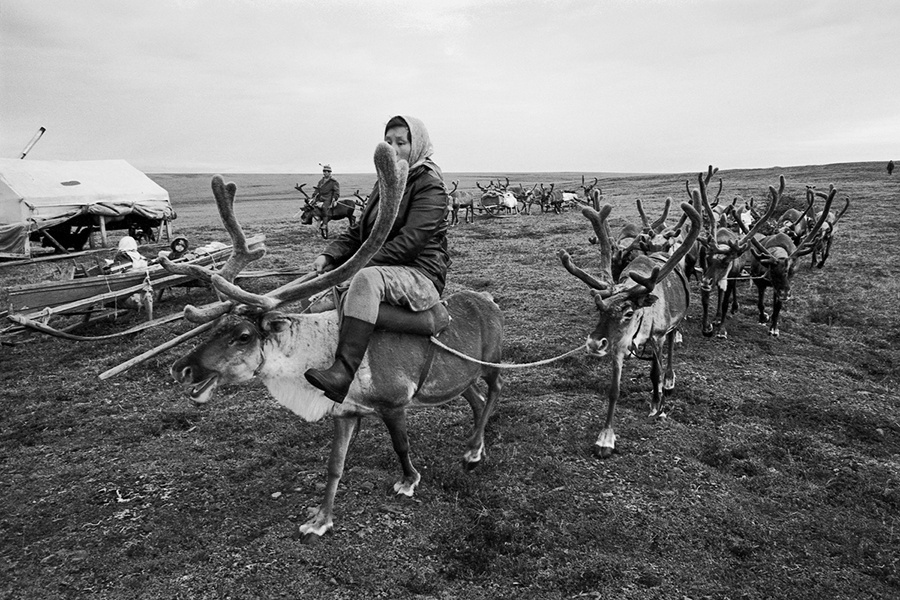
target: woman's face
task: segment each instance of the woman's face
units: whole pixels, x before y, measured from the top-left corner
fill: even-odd
[[[411,145],[409,141],[409,128],[401,126],[396,126],[387,130],[385,134],[384,141],[393,147],[399,159],[409,161],[411,150]]]

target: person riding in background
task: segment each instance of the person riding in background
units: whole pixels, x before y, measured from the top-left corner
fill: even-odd
[[[397,217],[384,245],[370,261],[351,278],[342,302],[342,318],[334,363],[327,369],[308,369],[305,378],[333,401],[339,403],[343,401],[365,353],[375,326],[381,301],[418,312],[427,310],[438,304],[445,285],[447,271],[451,262],[447,247],[447,223],[448,201],[441,170],[431,159],[433,149],[428,132],[421,120],[408,116],[395,116],[387,122],[383,140],[393,147],[398,157],[409,162],[409,173]],[[379,204],[379,190],[377,182],[360,219],[327,246],[312,264],[318,274],[332,270],[347,260],[368,237],[375,221]]]
[[[322,202],[323,213],[322,222],[322,226],[326,228],[331,216],[331,209],[334,203],[338,201],[340,194],[340,186],[338,181],[332,177],[332,168],[326,163],[323,167],[323,176],[318,183],[315,189],[316,196],[315,200]]]

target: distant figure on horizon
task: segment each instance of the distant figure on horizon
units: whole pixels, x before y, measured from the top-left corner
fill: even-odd
[[[340,193],[340,186],[337,180],[332,178],[332,169],[328,163],[323,166],[323,176],[320,180],[315,188],[313,202],[321,201],[323,205],[322,227],[327,230],[327,225],[330,219],[332,204],[339,199]]]
[[[894,164],[893,160],[889,160],[888,164],[887,165],[887,171],[889,176],[892,175],[894,168]]]

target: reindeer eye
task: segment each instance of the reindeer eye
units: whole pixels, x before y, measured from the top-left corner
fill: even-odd
[[[250,331],[246,330],[242,330],[232,341],[232,344],[247,344],[252,340],[252,336]]]

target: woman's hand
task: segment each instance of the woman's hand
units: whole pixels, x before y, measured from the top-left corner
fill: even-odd
[[[322,254],[318,256],[313,263],[313,267],[316,273],[320,275],[326,272],[333,270],[332,259],[330,256]]]

